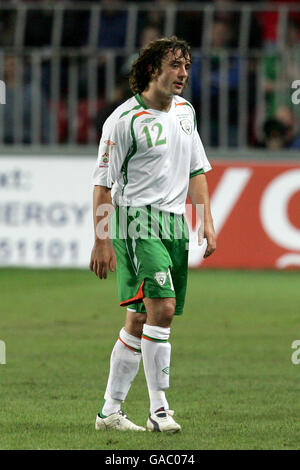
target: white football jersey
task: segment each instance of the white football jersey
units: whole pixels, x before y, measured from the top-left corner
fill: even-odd
[[[181,214],[185,213],[185,205],[190,178],[198,174],[207,172],[211,169],[196,127],[195,111],[190,103],[183,98],[175,95],[172,100],[172,105],[168,112],[147,108],[139,94],[132,97],[115,109],[104,123],[99,149],[97,163],[93,177],[93,184],[112,188],[112,197],[115,204],[123,206],[141,207],[149,205],[161,210]]]

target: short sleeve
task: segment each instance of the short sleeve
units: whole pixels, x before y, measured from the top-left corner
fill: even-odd
[[[211,170],[211,166],[207,158],[204,148],[197,130],[195,127],[193,135],[192,153],[191,157],[190,174],[190,178],[196,176],[196,175],[205,173]]]
[[[104,124],[102,134],[99,145],[97,163],[93,175],[93,184],[104,186],[111,188],[114,182],[117,180],[121,173],[122,166],[131,144],[131,138],[126,119],[114,119],[111,115]]]

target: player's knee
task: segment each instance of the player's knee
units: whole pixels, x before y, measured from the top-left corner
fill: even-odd
[[[167,326],[171,324],[175,312],[176,304],[174,300],[172,299],[169,301],[164,302],[164,305],[162,306],[161,317],[162,322],[166,324],[166,325]],[[164,326],[165,326],[165,325],[161,325]]]
[[[139,334],[140,335],[142,334],[144,323],[145,325],[146,320],[146,316],[145,314],[141,314],[136,316],[138,317],[135,319],[134,327]]]
[[[132,312],[130,312],[127,316],[125,324],[125,328],[128,333],[134,336],[138,337],[142,336],[143,326],[146,320],[146,315]]]

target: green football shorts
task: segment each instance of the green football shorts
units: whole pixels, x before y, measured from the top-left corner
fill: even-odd
[[[112,218],[110,226],[110,234],[116,254],[117,263],[118,292],[121,305],[139,313],[147,313],[143,301],[143,297],[154,298],[176,298],[176,309],[175,314],[179,315],[183,313],[187,282],[188,264],[188,229],[183,215],[178,215],[160,211],[149,206],[141,208],[121,207],[117,206]]]

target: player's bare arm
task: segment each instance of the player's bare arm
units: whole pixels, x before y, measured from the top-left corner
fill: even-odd
[[[189,197],[194,207],[198,204],[204,204],[204,236],[207,240],[207,247],[204,256],[205,259],[212,254],[216,249],[216,236],[214,228],[213,219],[211,214],[210,205],[210,201],[208,187],[206,177],[204,174],[200,174],[190,179],[189,187],[188,191]]]
[[[94,224],[95,240],[91,255],[90,266],[91,271],[95,273],[100,279],[107,279],[108,270],[114,271],[116,266],[116,259],[114,249],[108,235],[108,223],[104,228],[103,233],[100,239],[97,233],[97,226],[102,219],[107,216],[107,212],[102,215],[97,215],[97,208],[102,204],[107,204],[112,205],[110,190],[108,187],[94,185],[93,202],[93,212]]]

